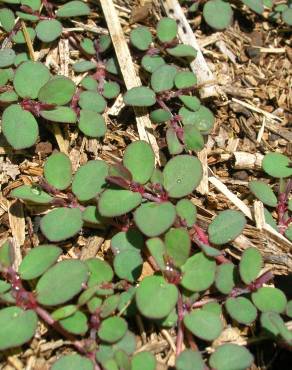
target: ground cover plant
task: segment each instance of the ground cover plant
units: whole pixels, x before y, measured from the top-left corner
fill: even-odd
[[[21,205],[27,224],[27,237],[20,264],[15,253],[15,239],[3,237],[0,244],[0,356],[7,357],[28,347],[36,337],[61,338],[65,343],[48,367],[53,370],[154,370],[162,366],[153,349],[138,343],[137,326],[151,328],[151,332],[171,332],[175,348],[171,370],[245,370],[258,363],[257,344],[266,343],[278,352],[292,349],[292,334],[291,330],[292,302],[289,292],[277,285],[272,269],[265,265],[266,255],[259,249],[246,243],[238,260],[230,251],[239,236],[245,235],[250,223],[241,211],[232,206],[221,208],[206,224],[200,216],[203,196],[197,191],[203,177],[203,166],[196,153],[204,149],[215,124],[214,105],[199,100],[197,78],[188,65],[197,57],[197,50],[178,41],[178,23],[167,17],[161,17],[155,28],[142,25],[133,28],[129,34],[129,46],[144,85],[125,91],[111,39],[109,35],[81,34],[65,28],[83,17],[95,17],[95,2],[72,1],[56,3],[36,0],[4,0],[0,11],[0,20],[5,42],[0,52],[1,126],[2,133],[15,157],[29,152],[43,138],[43,129],[57,123],[69,125],[76,144],[94,142],[87,139],[98,139],[101,148],[112,145],[102,139],[106,134],[105,111],[121,93],[127,116],[126,125],[132,116],[131,107],[146,107],[163,152],[161,164],[157,163],[153,149],[149,143],[128,133],[123,150],[110,152],[111,156],[88,155],[85,160],[55,148],[37,157],[42,169],[29,178],[22,176],[5,191],[11,219],[11,204]],[[292,240],[291,230],[291,162],[287,156],[277,151],[265,154],[260,171],[266,178],[247,182],[250,200],[256,198],[263,203],[266,222],[287,239]],[[214,29],[222,30],[231,24],[235,7],[245,5],[258,14],[269,7],[274,21],[289,23],[290,1],[280,8],[267,1],[234,1],[210,0],[181,2],[192,12],[202,10],[206,23]],[[41,50],[56,44],[60,38],[66,38],[72,52],[70,77],[56,74],[52,67],[32,57],[32,45]],[[79,260],[80,240],[101,234],[109,238],[108,248]],[[228,338],[228,332],[244,332],[245,342]],[[69,245],[77,254],[66,253]],[[119,130],[122,125],[117,118],[115,125]]]

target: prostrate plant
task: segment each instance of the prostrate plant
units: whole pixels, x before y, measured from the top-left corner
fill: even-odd
[[[283,180],[292,176],[292,167],[291,169],[289,158],[282,154],[278,153],[269,153],[264,156],[262,166],[264,171],[273,178],[279,179],[279,187],[278,196],[276,196],[271,187],[262,181],[256,180],[250,182],[249,187],[252,193],[266,206],[270,208],[274,208],[277,212],[277,223],[269,211],[265,207],[264,211],[266,223],[270,224],[275,229],[292,241],[292,219],[291,215],[292,209],[292,198],[288,198],[291,196],[292,184],[291,178],[287,180]]]
[[[157,24],[155,40],[147,27],[141,26],[131,31],[130,38],[131,45],[144,54],[141,60],[141,66],[147,73],[149,86],[134,87],[125,93],[124,98],[124,102],[128,105],[136,107],[151,107],[150,118],[154,124],[166,124],[166,138],[168,149],[171,154],[179,154],[185,150],[200,151],[204,146],[204,140],[203,135],[207,134],[212,130],[214,122],[214,117],[212,112],[206,107],[202,105],[200,101],[194,94],[197,89],[197,76],[187,68],[185,62],[188,63],[195,58],[197,53],[195,49],[189,45],[179,44],[177,37],[177,24],[173,19],[167,18],[162,18]],[[169,100],[174,108],[170,109],[168,105]],[[153,40],[157,43],[153,46]]]
[[[79,168],[72,181],[72,191],[76,198],[57,195],[71,184],[71,169],[69,159],[61,153],[54,154],[46,161],[44,174],[50,188],[55,189],[57,196],[40,192],[32,196],[34,189],[29,189],[29,196],[22,194],[21,199],[35,201],[37,196],[47,201],[49,197],[67,202],[67,206],[48,213],[41,221],[41,230],[51,240],[61,240],[59,223],[66,230],[68,220],[73,225],[78,224],[73,233],[67,233],[66,238],[79,231],[82,216],[79,203],[90,201],[97,196],[97,214],[118,225],[121,230],[111,239],[112,265],[99,259],[57,261],[61,253],[60,248],[51,244],[33,248],[23,260],[17,273],[12,267],[11,252],[8,242],[0,250],[0,257],[2,278],[0,297],[9,307],[0,310],[0,323],[3,329],[0,334],[0,349],[18,346],[30,340],[40,319],[71,341],[79,354],[63,356],[53,365],[52,369],[73,370],[83,368],[126,369],[137,370],[142,368],[155,369],[156,361],[152,353],[144,352],[133,355],[136,345],[134,336],[128,329],[133,317],[138,313],[158,327],[175,328],[177,332],[176,346],[177,350],[176,369],[205,369],[211,368],[221,370],[247,369],[253,363],[253,357],[247,348],[234,344],[221,344],[210,356],[206,355],[205,347],[221,336],[226,325],[246,325],[245,330],[262,338],[276,341],[278,345],[292,346],[292,334],[287,328],[284,320],[291,316],[291,305],[282,291],[267,284],[273,277],[270,271],[262,273],[263,261],[257,248],[246,248],[238,266],[225,257],[222,247],[232,242],[244,229],[246,221],[242,213],[235,210],[227,210],[219,213],[212,221],[206,232],[198,225],[195,206],[189,198],[201,181],[202,167],[198,159],[186,154],[171,158],[161,171],[155,167],[154,153],[148,142],[136,141],[126,147],[122,164],[106,165],[101,161],[91,161]],[[144,261],[150,263],[156,273],[140,280]],[[78,211],[78,217],[64,212]],[[28,189],[22,187],[13,191],[20,192]],[[183,342],[188,349],[182,351]],[[61,209],[61,219],[57,213]],[[88,166],[94,162],[93,169]],[[94,172],[97,165],[99,173]],[[10,319],[10,325],[4,325]]]

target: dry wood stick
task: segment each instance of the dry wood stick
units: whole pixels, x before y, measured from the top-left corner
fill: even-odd
[[[119,18],[112,0],[100,0],[100,2],[115,50],[119,64],[127,89],[143,85],[142,84],[140,79],[136,72],[127,43],[120,23]],[[141,140],[144,140],[150,143],[154,151],[158,164],[159,162],[159,148],[155,138],[152,132],[153,131],[151,122],[148,116],[146,109],[135,109],[137,127],[139,136]]]

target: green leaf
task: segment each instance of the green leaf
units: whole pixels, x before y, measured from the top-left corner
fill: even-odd
[[[125,232],[123,231],[116,234],[112,237],[111,242],[111,250],[112,250],[114,254],[118,254],[121,252],[130,250],[133,251],[138,252],[143,249],[144,243],[144,239],[142,234],[136,229],[130,228],[129,230]]]
[[[77,116],[73,109],[69,107],[65,107],[61,106],[50,110],[41,110],[40,115],[41,116],[46,119],[50,121],[62,123],[75,123],[77,119]]]
[[[104,301],[100,309],[100,316],[101,318],[105,318],[113,314],[116,310],[118,306],[120,298],[119,294],[115,294],[115,295],[107,297]]]
[[[195,112],[196,111],[200,108],[201,103],[199,99],[195,96],[184,95],[180,95],[179,98],[187,108]]]
[[[292,240],[292,225],[291,225],[286,229],[285,234],[285,235],[291,242]]]
[[[130,250],[126,250],[117,254],[114,258],[113,264],[116,275],[121,279],[124,279],[130,282],[134,282],[138,279],[141,274],[143,265],[143,260],[139,251]]]
[[[169,55],[176,57],[183,57],[188,58],[186,57],[192,58],[192,59],[196,57],[197,53],[197,50],[191,46],[189,45],[180,44],[172,48],[167,48],[166,50]]]
[[[142,58],[141,63],[142,66],[147,72],[152,73],[159,67],[165,64],[165,62],[163,58],[157,55],[152,56],[150,55],[146,55]]]
[[[114,75],[118,75],[119,73],[119,67],[117,59],[114,56],[113,58],[109,58],[106,63],[105,68],[106,66],[106,71]]]
[[[218,316],[222,315],[222,308],[220,304],[216,302],[209,302],[205,304],[204,304],[202,308],[203,311],[206,311],[214,313],[218,315]]]
[[[151,255],[154,259],[157,265],[161,271],[165,270],[166,266],[165,265],[164,257],[166,248],[165,249],[165,245],[163,242],[160,238],[156,237],[157,238],[153,238],[147,239],[146,244],[149,251]]]
[[[127,91],[124,96],[124,103],[127,105],[135,106],[140,107],[148,107],[154,105],[156,101],[156,97],[154,92],[150,88],[142,86],[138,87],[135,87]]]
[[[63,190],[67,188],[71,184],[72,174],[72,167],[71,162],[68,156],[61,152],[57,152],[59,153],[54,153],[49,157],[47,159],[44,166],[44,175],[47,182],[54,187],[59,190]]]
[[[4,293],[11,289],[11,284],[6,282],[2,280],[0,280],[0,294]]]
[[[98,202],[98,208],[101,215],[105,217],[115,217],[123,215],[129,212],[138,206],[142,202],[142,198],[141,194],[132,192],[128,190],[114,189],[108,189],[102,193]]]
[[[58,308],[51,313],[52,318],[57,321],[61,319],[63,319],[70,316],[76,312],[78,308],[78,306],[74,305],[70,304],[72,305],[68,305]]]
[[[284,10],[282,14],[282,18],[285,23],[290,26],[292,25],[292,8],[287,8],[289,9]]]
[[[225,264],[218,265],[216,268],[215,286],[221,293],[225,294],[229,294],[232,290],[235,285],[235,275],[234,277],[235,271],[235,267],[233,263],[223,263]]]
[[[158,184],[163,185],[163,174],[160,170],[155,168],[152,175],[150,180],[152,184]]]
[[[91,110],[83,109],[80,112],[79,121],[78,126],[81,132],[85,134],[87,136],[95,138],[103,137],[105,135],[107,127],[104,119],[102,115]]]
[[[289,331],[280,315],[278,313],[272,312],[264,312],[266,313],[262,313],[260,319],[261,325],[265,332],[270,335],[276,336],[280,335],[282,338],[288,342],[291,342],[292,338],[291,332]]]
[[[80,46],[85,52],[86,53],[90,55],[95,55],[96,52],[94,44],[92,40],[88,38],[85,38],[80,42]]]
[[[2,69],[1,71],[0,69],[0,87],[5,86],[7,83],[9,79],[8,73],[7,73],[6,69]]]
[[[111,82],[105,82],[104,87],[103,85],[103,90],[102,95],[107,99],[111,99],[115,98],[119,95],[120,91],[120,87],[118,83],[110,81]]]
[[[60,320],[59,323],[67,332],[77,335],[83,335],[87,332],[88,328],[87,317],[84,313],[78,310],[75,313],[68,317]]]
[[[99,113],[101,113],[105,110],[106,106],[106,101],[99,93],[91,91],[85,91],[80,94],[80,95],[78,103],[81,108]]]
[[[216,339],[221,333],[223,329],[223,324],[220,315],[212,312],[200,309],[196,309],[190,313],[185,315],[183,320],[184,324],[189,331],[196,336],[201,339],[208,341],[212,341]]]
[[[63,5],[57,10],[56,15],[57,17],[64,18],[68,18],[80,16],[85,16],[90,14],[90,9],[88,5],[82,1],[69,1]]]
[[[242,2],[252,10],[258,14],[261,15],[264,11],[263,0],[242,0]]]
[[[201,131],[202,134],[206,134],[210,133],[214,125],[215,119],[213,114],[212,111],[204,106],[200,105],[198,109],[194,112],[191,111],[183,107],[179,110],[179,115],[183,116],[182,117],[182,123],[185,125],[195,125],[198,130]]]
[[[286,315],[291,318],[292,316],[292,300],[291,300],[289,301],[288,302],[286,308]]]
[[[23,30],[19,30],[13,37],[12,40],[17,44],[25,44],[26,42],[26,40],[24,36]],[[26,27],[26,29],[28,33],[29,37],[31,40],[33,42],[35,38],[36,34],[34,29],[30,27]]]
[[[275,229],[277,232],[278,230],[277,223],[270,212],[265,208],[264,209],[265,222]]]
[[[133,46],[134,46],[138,49],[144,51],[148,50],[152,42],[152,35],[148,28],[143,26],[140,26],[130,32],[130,40]]]
[[[231,24],[233,16],[233,12],[231,7],[230,4],[224,1],[220,0],[210,0],[204,5],[203,12],[203,16],[207,24],[211,27],[217,30],[222,30],[226,28]]]
[[[290,162],[289,158],[282,154],[278,153],[269,153],[265,155],[265,156],[262,163],[262,166],[265,172],[269,175],[276,178],[283,178],[292,176],[292,168],[288,166]]]
[[[177,89],[181,89],[193,87],[197,84],[197,79],[196,75],[193,72],[189,71],[179,71],[175,76],[174,83]]]
[[[171,112],[163,109],[157,109],[155,110],[150,112],[150,119],[155,123],[160,123],[165,122],[171,119],[172,117],[172,116]]]
[[[82,214],[82,218],[85,223],[86,221],[86,227],[99,228],[103,229],[106,228],[107,219],[100,215],[100,214],[96,206],[90,205],[86,207]]]
[[[57,39],[62,33],[62,25],[59,21],[54,19],[49,19],[51,20],[43,20],[38,23],[35,29],[37,37],[42,41],[48,43],[53,41]]]
[[[201,180],[202,176],[202,166],[199,160],[193,156],[187,155],[178,155],[170,160],[166,165],[163,170],[164,182],[164,187],[168,193],[170,197],[177,198],[181,198],[192,193],[194,189],[198,186]]]
[[[134,181],[139,183],[144,184],[150,179],[154,169],[155,165],[155,156],[152,148],[150,144],[145,141],[140,140],[130,143],[132,144],[128,145],[124,153],[123,160],[123,164],[131,173]]]
[[[177,32],[177,25],[175,20],[170,18],[165,17],[160,19],[158,23],[156,28],[157,32],[157,36],[160,42],[165,43],[171,42],[172,40],[176,38]]]
[[[45,192],[39,187],[36,185],[23,185],[13,190],[12,189],[11,196],[13,197],[24,200],[24,201],[39,204],[48,204],[54,199],[50,195]]]
[[[77,354],[72,354],[64,356],[60,358],[52,365],[51,370],[94,370],[94,366],[91,360],[90,360],[83,356],[81,356]]]
[[[6,32],[10,32],[13,29],[15,21],[14,13],[8,8],[2,8],[0,11],[0,22],[1,26]]]
[[[169,127],[166,132],[166,139],[168,150],[171,155],[175,155],[179,154],[183,151],[184,147],[183,145],[178,138],[175,130],[171,127]]]
[[[87,76],[83,78],[80,84],[84,89],[96,91],[98,87],[98,83],[94,78],[90,76]]]
[[[82,285],[88,281],[88,270],[85,264],[78,260],[70,259],[72,260],[64,260],[58,263],[45,272],[43,276],[39,279],[36,288],[37,301],[43,305],[55,306],[66,302],[70,300],[82,290]]]
[[[1,244],[0,249],[0,266],[8,267],[12,265],[14,261],[14,250],[11,243],[8,240]]]
[[[186,125],[183,129],[184,138],[185,146],[187,150],[199,151],[203,149],[204,147],[204,139],[202,135],[199,130],[194,126],[196,125]]]
[[[253,362],[253,357],[250,353],[245,347],[230,343],[229,343],[218,346],[214,353],[211,354],[209,361],[211,367],[217,370],[245,370],[250,367]]]
[[[18,97],[14,91],[7,91],[0,94],[0,101],[5,103],[9,103],[16,102],[18,99]]]
[[[16,56],[14,50],[9,48],[5,48],[0,50],[0,68],[8,67],[14,63],[15,57]]]
[[[258,276],[263,266],[263,260],[261,254],[257,249],[253,247],[248,247],[250,248],[245,249],[242,255],[239,266],[240,277],[245,284],[249,284],[255,280]]]
[[[262,287],[257,291],[253,293],[252,294],[252,300],[255,306],[262,312],[266,312],[271,311],[279,313],[281,313],[285,310],[287,302],[286,296],[285,295],[280,289],[269,287]]]
[[[74,194],[75,194],[79,201],[87,201],[95,197],[102,191],[106,184],[106,177],[108,174],[108,167],[107,163],[101,160],[91,160],[86,163],[79,168],[74,176],[72,183],[72,190]]]
[[[41,4],[41,0],[22,0],[20,1],[22,5],[25,5],[29,7],[34,11],[38,11],[40,8]]]
[[[60,76],[55,76],[48,81],[39,91],[38,98],[41,102],[49,104],[64,105],[70,102],[74,94],[75,90],[75,86],[74,82],[70,79],[66,77]]]
[[[181,285],[185,288],[193,292],[197,292],[205,290],[209,288],[213,283],[215,279],[216,264],[214,260],[206,256],[201,252],[197,253],[188,259],[186,263],[181,268],[183,275],[181,282]]]
[[[137,226],[142,233],[149,237],[159,236],[171,227],[175,220],[176,215],[175,208],[170,202],[157,203],[153,202],[148,202],[141,205],[134,213],[134,220]]]
[[[140,369],[147,370],[155,370],[156,368],[156,360],[154,356],[151,352],[146,352],[142,351],[142,352],[137,353],[132,357],[131,362],[131,370],[142,370]]]
[[[39,17],[35,15],[26,13],[20,11],[16,11],[15,13],[17,17],[18,17],[23,20],[27,21],[36,22],[39,20]],[[22,41],[20,42],[23,43],[24,37],[20,32],[19,35]],[[30,32],[32,32],[32,29],[30,29]],[[34,36],[33,39],[35,36],[34,34]]]
[[[111,317],[105,320],[103,320],[99,328],[98,333],[99,338],[103,341],[110,343],[114,343],[120,340],[126,333],[128,328],[127,325],[126,321],[122,318],[115,316],[117,317]]]
[[[37,140],[39,131],[37,122],[34,117],[30,112],[23,110],[20,106],[16,104],[12,104],[4,110],[2,117],[2,131],[6,139],[11,146],[16,150],[28,148],[34,145]]]
[[[215,244],[219,245],[227,243],[235,239],[239,235],[240,235],[244,228],[246,224],[246,220],[244,216],[241,212],[234,210],[226,210],[219,213],[212,221],[208,228],[208,233],[210,241]]]
[[[205,370],[205,364],[199,351],[189,350],[191,349],[187,349],[180,353],[180,354],[176,359],[176,370]]]
[[[74,63],[73,68],[74,71],[78,73],[81,73],[86,72],[90,70],[96,69],[97,67],[96,63],[94,62],[82,60],[81,61]]]
[[[44,216],[41,220],[40,227],[42,232],[48,240],[55,242],[65,240],[74,236],[81,230],[83,222],[82,221],[82,214],[79,208],[71,208],[61,207],[53,210]]]
[[[175,306],[178,298],[178,291],[176,286],[172,284],[166,282],[163,277],[159,276],[149,276],[144,278],[138,287],[136,293],[136,300],[137,306],[139,310],[142,314],[148,318],[157,319],[163,318],[171,312]]]
[[[108,263],[98,258],[91,258],[84,261],[87,266],[89,271],[89,274],[88,287],[92,287],[104,283],[110,282],[112,279],[114,274],[112,269]]]
[[[40,276],[51,267],[55,263],[62,252],[60,248],[54,245],[42,245],[32,249],[24,258],[21,263],[19,267],[19,273],[20,277],[24,280],[29,280],[34,279]]]
[[[25,98],[36,99],[38,95],[41,88],[48,82],[50,77],[50,73],[47,67],[43,63],[37,62],[28,61],[21,64],[16,70],[13,81],[14,88],[16,92],[20,97]]]
[[[185,223],[187,227],[191,228],[195,223],[196,221],[197,214],[197,210],[196,206],[189,200],[187,199],[182,199],[177,202],[176,207],[176,211],[178,216],[180,217],[181,221]]]
[[[171,259],[175,266],[179,267],[183,265],[187,260],[189,256],[191,247],[191,242],[189,234],[187,230],[183,228],[171,228],[165,235],[165,241],[166,251],[168,255]]]
[[[151,86],[153,90],[157,93],[158,93],[172,89],[174,85],[174,79],[177,72],[177,71],[176,67],[166,64],[164,64],[156,69],[152,74],[151,77]]]
[[[135,301],[133,300],[136,292],[136,288],[135,287],[131,287],[126,291],[125,291],[120,295],[120,299],[118,307],[119,312],[120,316],[122,314],[128,317],[131,317],[137,314],[137,310]]]
[[[246,324],[246,325],[250,324],[256,320],[257,315],[257,311],[255,307],[250,301],[249,299],[243,297],[239,297],[237,298],[228,298],[225,304],[228,313],[232,318],[233,319],[242,324]]]
[[[12,306],[0,310],[0,325],[1,329],[0,334],[0,350],[4,350],[10,348],[17,347],[27,342],[33,337],[37,327],[38,318],[35,312],[31,310],[24,310],[16,306]]]
[[[249,182],[249,187],[252,193],[261,201],[267,206],[276,207],[278,202],[277,198],[272,190],[269,185],[268,185],[262,181],[259,181],[256,180]]]

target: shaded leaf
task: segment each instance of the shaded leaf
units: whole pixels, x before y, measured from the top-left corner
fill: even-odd
[[[61,152],[57,152],[59,153],[54,153],[49,157],[47,159],[44,166],[44,175],[47,182],[54,187],[59,190],[64,190],[70,185],[72,177],[72,167],[71,162],[68,156]]]
[[[230,343],[229,343],[218,346],[214,353],[211,354],[209,361],[211,367],[217,370],[246,370],[251,365],[253,361],[253,357],[249,351],[245,347]]]
[[[223,329],[223,324],[221,319],[219,315],[215,313],[208,311],[200,309],[196,309],[190,313],[185,315],[183,320],[184,324],[189,331],[193,334],[199,338],[208,341],[212,341],[216,339],[221,333]]]

